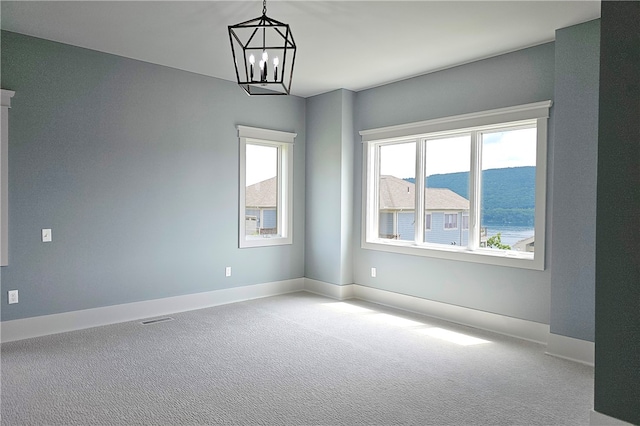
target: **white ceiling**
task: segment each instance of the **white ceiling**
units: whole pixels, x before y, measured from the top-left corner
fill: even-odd
[[[268,0],[267,15],[290,25],[298,48],[292,87],[292,94],[307,97],[340,88],[356,91],[551,41],[555,38],[555,30],[597,18],[600,14],[600,1],[330,1],[282,1]],[[1,1],[1,28],[7,30],[233,81],[235,77],[227,26],[261,16],[262,1],[43,1]]]

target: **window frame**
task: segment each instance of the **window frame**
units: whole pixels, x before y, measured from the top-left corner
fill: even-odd
[[[295,138],[298,134],[294,133],[238,125],[239,151],[239,179],[238,244],[239,248],[267,247],[272,246],[293,244],[293,151]],[[276,221],[280,237],[246,238],[246,149],[246,145],[260,145],[278,148],[277,161],[277,180]],[[264,215],[261,210],[260,215]]]
[[[15,92],[10,90],[0,89],[0,266],[8,266],[8,151],[9,135],[8,131],[9,119],[9,110],[11,107],[11,100],[14,96]]]
[[[552,104],[551,100],[412,123],[360,131],[363,146],[361,247],[365,249],[479,263],[538,270],[545,270],[545,258],[547,147],[549,110]],[[424,223],[416,225],[416,239],[410,242],[383,240],[376,235],[377,219],[379,163],[376,151],[382,145],[416,140],[416,176],[422,176],[424,171],[423,154],[423,141],[439,137],[470,133],[472,141],[469,199],[470,204],[469,221],[469,246],[443,246],[422,242],[419,233]],[[489,131],[507,130],[536,126],[536,158],[534,232],[537,245],[533,255],[525,253],[506,250],[499,250],[480,247],[480,197],[476,196],[480,190],[479,175],[482,171],[478,136]],[[424,194],[424,180],[416,178],[416,211],[424,211],[424,197],[417,194]]]

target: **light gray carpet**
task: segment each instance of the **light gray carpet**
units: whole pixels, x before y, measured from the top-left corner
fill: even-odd
[[[176,320],[149,325],[133,322],[2,344],[2,425],[119,425],[240,424],[295,425],[299,424],[358,425],[532,424],[553,425],[588,424],[593,395],[593,368],[544,355],[542,346],[358,301],[342,303],[304,292],[172,315]],[[464,346],[432,336],[435,327],[482,339],[489,343]],[[368,309],[353,313],[355,307]]]

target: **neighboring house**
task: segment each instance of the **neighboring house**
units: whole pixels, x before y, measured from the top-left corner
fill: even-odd
[[[536,237],[532,236],[531,237],[521,240],[514,244],[512,248],[513,250],[527,252],[534,252],[534,242],[535,238]]]
[[[257,235],[272,234],[276,232],[276,212],[277,178],[274,177],[246,187],[245,194],[246,235]]]
[[[425,241],[431,243],[455,245],[464,245],[468,244],[469,212],[469,201],[465,198],[446,188],[426,188],[425,229]],[[379,228],[379,237],[403,240],[414,240],[415,204],[415,184],[393,176],[383,175],[380,179],[379,188],[380,192],[379,201],[380,205]]]

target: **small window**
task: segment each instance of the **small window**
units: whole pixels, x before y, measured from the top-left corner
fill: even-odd
[[[296,134],[269,130],[238,126],[240,142],[239,248],[292,244],[292,202],[293,142]]]
[[[431,228],[432,215],[431,213],[427,213],[425,217],[425,230],[430,232]]]
[[[464,230],[468,230],[469,228],[469,217],[467,214],[463,214],[462,219],[462,229]]]
[[[458,214],[445,214],[444,217],[444,229],[447,230],[454,230],[458,228],[457,221]]]

